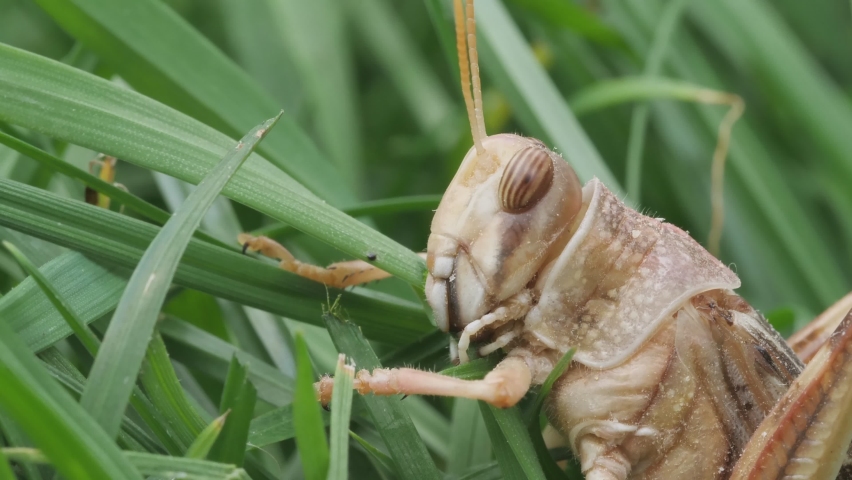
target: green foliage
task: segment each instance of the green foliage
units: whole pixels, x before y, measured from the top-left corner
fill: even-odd
[[[328,478],[563,478],[540,436],[540,408],[550,384],[505,412],[469,402],[335,395],[331,415],[304,416],[314,373],[332,373],[339,351],[360,368],[413,365],[465,379],[481,378],[498,362],[496,355],[447,369],[447,336],[435,330],[423,305],[424,251],[432,212],[472,140],[459,90],[450,1],[389,2],[187,0],[115,2],[108,0],[0,0],[0,240],[13,247],[0,253],[0,480],[14,474],[26,479],[62,478],[282,478],[302,472],[304,438],[324,446]],[[746,112],[733,128],[725,185],[726,220],[720,258],[743,278],[741,293],[787,335],[852,288],[852,113],[848,2],[693,1],[485,0],[476,2],[485,117],[490,133],[516,132],[539,138],[562,154],[584,181],[595,175],[635,207],[669,220],[704,242],[710,227],[710,164],[725,106],[700,103],[707,90],[736,94],[745,100]],[[326,289],[238,251],[235,235],[244,230],[280,239],[300,260],[321,264],[353,258],[369,260],[398,278],[341,292]],[[285,116],[227,184],[208,182],[239,137],[283,108]],[[91,175],[88,163],[100,153],[119,157],[116,186]],[[83,203],[85,185],[112,198],[113,211]],[[303,331],[306,350],[294,347],[293,331]],[[170,223],[183,228],[169,239]]]

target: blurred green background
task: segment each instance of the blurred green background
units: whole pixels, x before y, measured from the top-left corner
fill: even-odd
[[[734,125],[725,178],[725,223],[720,257],[743,278],[742,294],[788,335],[852,288],[852,13],[847,1],[685,0],[476,0],[487,132],[515,132],[541,139],[573,164],[584,181],[597,174],[637,209],[680,226],[705,244],[710,224],[710,166],[721,120],[729,107],[697,103],[695,92],[706,89],[738,95],[745,101],[745,115]],[[260,153],[333,206],[355,213],[369,226],[416,253],[425,250],[432,211],[472,141],[457,79],[449,2],[442,0],[394,2],[387,0],[146,0],[126,9],[94,0],[0,0],[0,42],[65,64],[131,88],[235,139],[282,107],[295,135],[276,127]],[[403,277],[357,290],[358,298],[380,298],[360,312],[367,319],[377,306],[402,302],[410,318],[397,323],[402,333],[367,334],[387,364],[413,363],[435,369],[447,367],[445,338],[429,332],[415,292],[422,266],[383,237],[352,230],[343,223],[329,231],[307,213],[297,219],[260,213],[265,198],[302,208],[284,192],[259,190],[235,203],[220,197],[201,229],[224,243],[234,244],[234,232],[276,227],[279,221],[308,226],[310,237],[290,229],[273,230],[299,258],[323,264],[369,253],[338,234],[346,231],[382,252],[378,264]],[[219,280],[210,280],[210,292],[194,284],[172,290],[165,311],[294,376],[291,331],[305,331],[317,372],[332,372],[336,353],[323,330],[246,307],[263,307],[250,291],[238,292],[225,302],[211,295]],[[64,116],[48,110],[44,117],[8,108],[17,66],[0,59],[0,130],[34,145],[82,169],[111,143],[55,126],[47,119]],[[196,178],[191,161],[159,160],[169,143],[121,148],[120,138],[115,151],[129,152],[119,164],[116,181],[149,203],[173,212],[191,189],[183,181]],[[430,452],[442,470],[458,474],[492,459],[484,430],[447,446],[457,413],[449,400],[406,400]],[[84,186],[6,147],[0,145],[0,177],[42,189],[69,200],[82,201]],[[172,333],[168,345],[195,402],[215,402],[222,390],[227,364],[206,368]],[[270,456],[255,455],[256,463],[288,477],[303,475],[291,440],[276,444]],[[2,238],[25,245],[39,267],[63,254],[57,247],[4,228]],[[5,250],[0,255],[0,285],[5,294],[27,276]],[[77,341],[55,339],[34,349],[52,344],[84,373],[91,363]],[[349,468],[366,475],[391,474],[359,449]],[[90,253],[99,247],[93,240],[54,242]],[[362,419],[363,436],[381,445],[375,431]],[[374,332],[394,323],[392,314],[373,325]],[[89,314],[109,317],[114,301]],[[275,329],[280,343],[268,342],[266,327]],[[408,357],[393,351],[411,341]],[[163,119],[165,133],[178,121]],[[270,310],[286,315],[286,304]],[[302,164],[288,163],[298,153]]]

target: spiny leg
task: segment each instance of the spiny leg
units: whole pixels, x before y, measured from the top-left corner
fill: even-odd
[[[394,395],[398,394],[413,395],[435,395],[482,400],[497,407],[506,408],[513,406],[525,395],[530,386],[532,375],[529,367],[523,358],[509,356],[504,359],[481,380],[463,380],[442,375],[438,373],[406,368],[376,369],[371,373],[364,369],[357,373],[353,387],[362,394],[371,393],[378,395]],[[324,405],[328,405],[331,400],[334,379],[326,376],[314,385],[318,400]]]
[[[813,357],[809,364],[759,426],[747,444],[731,475],[730,479],[790,478],[834,479],[847,457],[847,450],[852,439],[852,311],[848,311],[826,343]]]
[[[266,256],[280,261],[280,268],[304,277],[335,288],[344,288],[387,278],[391,275],[369,263],[361,260],[357,260],[334,263],[325,268],[318,266],[304,263],[296,259],[286,248],[270,238],[263,236],[257,237],[243,233],[238,236],[238,241],[243,247],[244,251],[259,252]]]
[[[803,362],[808,363],[822,346],[828,339],[849,310],[852,310],[852,293],[849,293],[826,310],[807,325],[790,337],[787,342],[796,354]]]

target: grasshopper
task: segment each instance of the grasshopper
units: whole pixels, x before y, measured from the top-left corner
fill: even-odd
[[[588,480],[643,479],[852,478],[847,453],[852,434],[852,295],[845,297],[787,343],[735,290],[741,284],[736,275],[679,228],[631,209],[595,178],[583,186],[570,165],[536,139],[506,134],[487,136],[484,126],[472,0],[454,0],[461,82],[474,142],[434,214],[426,254],[428,273],[425,289],[438,329],[458,334],[458,361],[466,363],[472,342],[482,355],[501,349],[507,356],[482,380],[465,381],[411,368],[360,370],[354,384],[359,393],[441,395],[482,400],[499,407],[512,407],[535,385],[541,384],[570,347],[577,348],[573,363],[554,385],[545,405],[549,422],[565,437]],[[324,268],[299,262],[285,248],[267,238],[242,235],[243,247],[281,260],[282,268],[338,288],[384,278],[387,274],[364,261],[343,262]],[[333,381],[326,377],[315,385],[321,402],[329,403]]]

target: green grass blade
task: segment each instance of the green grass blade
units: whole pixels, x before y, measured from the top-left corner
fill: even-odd
[[[172,357],[186,366],[205,373],[223,382],[227,380],[226,373],[232,359],[235,355],[239,361],[252,367],[248,371],[248,377],[257,389],[260,398],[273,405],[280,406],[287,404],[292,398],[294,380],[256,357],[246,353],[221,339],[186,322],[168,316],[158,327],[165,340]]]
[[[0,448],[0,480],[15,480],[16,478],[11,468],[11,466]]]
[[[159,230],[152,225],[83,203],[61,199],[45,191],[0,179],[0,224],[82,251],[99,264],[80,256],[66,257],[48,276],[51,282],[72,305],[76,312],[89,322],[114,309],[128,276],[126,268],[133,268]],[[305,322],[319,323],[322,305],[329,293],[325,287],[240,254],[193,240],[182,260],[174,281],[178,284]],[[361,289],[342,294],[341,303],[371,338],[389,342],[409,342],[434,329],[424,317],[421,305]],[[4,314],[34,349],[42,348],[70,333],[60,315],[50,315],[54,307],[41,301],[41,293],[33,283],[25,281],[0,301],[0,313]],[[79,275],[85,275],[100,282],[83,282]]]
[[[333,393],[331,406],[330,453],[330,460],[327,480],[346,480],[349,475],[349,432],[353,395],[354,367],[345,365],[345,356],[341,354],[335,371]]]
[[[531,112],[555,148],[574,168],[580,178],[584,181],[596,176],[620,196],[621,188],[608,167],[568,107],[564,99],[533,55],[528,43],[524,40],[518,28],[500,1],[495,0],[477,5],[476,12],[482,39],[495,54],[496,64],[488,64],[484,67],[500,69],[493,74],[505,77],[519,94],[527,110]]]
[[[80,181],[87,186],[155,222],[160,225],[165,224],[171,215],[167,212],[122,189],[68,163],[40,149],[0,131],[0,143],[10,147],[24,155],[37,161],[51,170]],[[200,238],[221,246],[227,246],[200,231],[195,234]]]
[[[408,415],[400,404],[398,399],[378,396],[366,396],[362,399],[398,468],[398,473],[404,478],[441,478],[437,469]],[[345,354],[354,361],[356,368],[370,370],[381,367],[378,358],[358,328],[353,324],[340,319],[332,313],[328,313],[323,316],[330,334],[339,352]]]
[[[123,456],[144,475],[149,476],[186,479],[187,480],[250,480],[243,470],[231,465],[195,459],[167,456],[141,452],[123,452]],[[34,464],[46,464],[51,462],[40,450],[24,448],[5,448],[0,450],[15,461]]]
[[[16,337],[5,322],[0,322],[0,383],[3,387],[0,391],[0,407],[13,418],[26,434],[51,460],[53,464],[64,477],[70,479],[106,478],[115,479],[142,479],[136,470],[121,454],[114,442],[85,410],[51,378],[35,357]]]
[[[293,424],[298,451],[306,480],[324,480],[328,474],[329,466],[329,449],[319,404],[313,387],[314,379],[314,372],[307,346],[301,333],[297,332],[295,336],[295,349],[297,366],[296,387],[293,404]]]
[[[623,41],[620,34],[601,20],[599,16],[589,10],[588,7],[571,2],[566,2],[558,0],[509,0],[513,3],[535,14],[542,21],[558,28],[566,28],[599,43],[611,46],[623,46]]]
[[[256,405],[257,391],[248,379],[249,365],[240,363],[235,354],[231,359],[219,408],[222,415],[229,411],[229,417],[218,440],[214,444],[209,455],[209,459],[227,463],[231,463],[242,466],[244,460],[251,419]]]
[[[569,366],[576,351],[576,348],[570,348],[557,363],[547,377],[537,393],[528,411],[527,420],[527,424],[530,429],[538,429],[538,422],[541,411],[545,401],[551,390],[555,382],[559,379]]]
[[[420,52],[413,43],[409,33],[404,30],[404,25],[386,0],[368,0],[355,3],[344,3],[361,35],[365,39],[373,53],[402,96],[420,129],[426,133],[431,133],[445,127],[442,132],[452,133],[445,128],[452,125],[448,121],[455,107],[437,77]],[[443,136],[438,139],[444,143],[450,143],[452,137]]]
[[[171,363],[164,343],[159,333],[155,331],[145,354],[145,358],[139,378],[140,382],[158,413],[167,419],[171,437],[178,441],[182,446],[187,447],[193,443],[205,427],[207,415],[197,410],[189,400],[179,381]]]
[[[239,136],[253,127],[259,119],[272,117],[280,108],[270,96],[204,37],[189,25],[166,4],[153,0],[141,0],[125,5],[106,0],[39,0],[39,4],[69,33],[95,52],[138,91],[190,115],[232,136]],[[334,169],[292,119],[283,117],[276,133],[261,150],[264,156],[316,193],[336,204],[343,205],[355,199],[351,192],[335,173]]]
[[[127,89],[44,58],[0,44],[0,88],[9,94],[0,112],[0,120],[33,129],[52,137],[112,155],[145,168],[159,171],[191,183],[198,183],[234,143],[226,136],[163,105]],[[304,187],[257,155],[252,156],[223,190],[224,195],[288,224],[357,258],[366,259],[369,252],[377,255],[375,265],[422,289],[425,275],[425,262],[412,252],[360,222],[344,214],[318,199]],[[29,108],[34,103],[44,105],[43,109]]]
[[[343,212],[354,217],[368,217],[415,211],[435,210],[440,202],[442,195],[420,195],[382,199],[364,202],[342,209]],[[253,235],[263,235],[276,238],[295,231],[292,226],[281,224],[274,224],[252,231]]]
[[[500,409],[487,404],[479,401],[482,415],[489,433],[497,460],[505,479],[519,479],[544,480],[545,476],[539,463],[537,455],[518,408]]]
[[[254,147],[275,123],[276,117],[255,128],[245,136],[231,153],[225,156],[218,167],[214,169],[174,216],[170,219],[147,249],[122,296],[93,367],[81,399],[81,405],[92,414],[110,435],[116,434],[134,383],[131,379],[136,379],[148,344],[140,339],[149,338],[179,262],[194,231],[209,207],[227,182],[249,155]]]
[[[699,102],[706,101],[708,92],[716,92],[707,88],[685,81],[660,77],[648,77],[634,76],[596,82],[574,94],[570,101],[571,106],[575,113],[580,116],[592,113],[602,109],[613,107],[624,103],[649,100],[666,99],[690,102]]]
[[[646,105],[640,105],[634,108],[631,119],[631,126],[628,138],[628,145],[626,165],[626,177],[627,193],[637,204],[641,204],[641,174],[642,158],[650,108]],[[688,0],[676,0],[668,4],[659,20],[646,60],[642,75],[649,77],[657,76],[662,69],[665,52],[670,42],[673,32],[678,24],[684,9]]]
[[[15,258],[41,289],[44,294],[53,305],[86,348],[92,356],[96,355],[101,342],[82,320],[75,314],[70,306],[60,294],[56,290],[38,268],[13,245],[9,242],[3,241],[3,245]]]
[[[395,465],[393,459],[363,438],[353,432],[350,431],[350,435],[364,450],[370,456],[384,469],[389,472],[393,472],[397,470]]]
[[[148,400],[139,390],[134,390],[132,401],[137,412],[144,423],[162,443],[162,447],[151,437],[145,429],[127,416],[123,417],[122,430],[119,435],[119,442],[132,441],[150,451],[159,452],[164,447],[167,451],[178,454],[181,450],[163,426],[166,423]],[[82,394],[86,379],[72,363],[55,348],[51,347],[39,354],[51,376],[76,395]]]
[[[206,458],[211,448],[218,438],[222,430],[227,418],[229,412],[226,413],[216,418],[206,427],[200,432],[198,436],[186,451],[185,458],[202,459]]]
[[[315,0],[308,2],[297,0],[267,1],[279,33],[288,45],[293,62],[298,72],[313,110],[315,130],[322,146],[337,167],[340,177],[356,192],[361,186],[362,167],[360,158],[362,154],[360,125],[357,105],[355,99],[354,74],[348,37],[343,12],[344,4],[333,0]]]
[[[125,457],[141,472],[146,475],[193,480],[252,480],[241,468],[234,465],[189,458],[166,456],[140,452],[125,452]]]
[[[461,474],[476,466],[488,463],[491,459],[492,446],[477,401],[463,398],[455,398],[452,413],[449,455],[447,469],[447,473],[456,474]]]

